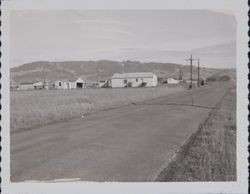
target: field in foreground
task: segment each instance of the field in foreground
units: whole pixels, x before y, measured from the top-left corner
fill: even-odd
[[[236,109],[236,93],[235,88],[232,88],[217,105],[217,109],[212,110],[206,120],[200,124],[198,131],[192,135],[188,142],[183,147],[166,169],[162,171],[158,178],[158,181],[184,181],[182,182],[191,181],[236,181]]]
[[[82,116],[95,111],[117,107],[147,100],[176,93],[185,89],[181,87],[172,88],[164,87],[160,87],[158,88],[147,88],[101,89],[68,90],[53,90],[45,91],[47,90],[37,91],[11,91],[10,98],[10,127],[12,133],[19,130],[28,129],[55,122]]]
[[[229,89],[230,85],[227,83],[214,83],[196,89],[180,92],[173,94],[135,104],[93,113],[88,115],[84,119],[78,118],[39,127],[33,130],[10,134],[10,157],[11,181],[15,182],[30,181],[34,180],[39,181],[52,181],[60,179],[76,179],[80,181],[98,181],[137,182],[154,181],[163,168],[167,166],[173,156],[197,129],[200,123],[207,117],[209,113],[223,97]]]

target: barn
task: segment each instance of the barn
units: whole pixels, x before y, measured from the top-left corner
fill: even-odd
[[[86,83],[82,78],[78,78],[75,82],[75,88],[78,89],[86,88]]]
[[[135,72],[133,73],[125,73],[119,74],[121,73],[116,73],[112,76],[111,81],[111,86],[112,88],[131,87],[155,87],[157,84],[157,75],[151,72]]]

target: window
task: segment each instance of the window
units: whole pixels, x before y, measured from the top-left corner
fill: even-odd
[[[127,80],[124,80],[124,84],[127,84]]]
[[[60,88],[62,84],[60,83],[62,82],[59,82],[59,86]]]
[[[138,82],[138,79],[136,79],[136,82]]]

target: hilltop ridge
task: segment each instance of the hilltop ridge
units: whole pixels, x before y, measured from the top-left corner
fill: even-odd
[[[27,82],[40,81],[45,79],[52,81],[60,79],[71,79],[81,77],[86,80],[94,81],[98,81],[107,79],[111,77],[114,73],[133,72],[151,72],[156,73],[158,77],[166,78],[172,76],[177,78],[182,70],[183,74],[183,78],[187,80],[190,76],[190,66],[186,65],[170,63],[149,62],[129,61],[124,61],[124,62],[105,60],[101,60],[97,61],[65,61],[61,62],[39,61],[24,64],[10,69],[11,82]],[[205,78],[222,71],[225,71],[225,69],[221,69],[207,68],[202,67],[200,71],[200,75]],[[196,78],[197,76],[197,68],[195,65],[193,68],[193,77]]]

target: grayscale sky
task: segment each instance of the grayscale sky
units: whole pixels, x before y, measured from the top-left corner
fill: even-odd
[[[11,50],[10,63],[11,67],[38,60],[62,61],[67,60],[98,60],[102,59],[115,60],[132,60],[147,61],[168,62],[185,63],[185,57],[187,57],[192,53],[204,59],[204,66],[213,67],[235,67],[235,57],[236,23],[235,18],[228,12],[223,12],[203,10],[191,10],[187,11],[181,10],[132,10],[116,10],[111,11],[91,10],[63,10],[58,11],[12,11],[10,21]]]

